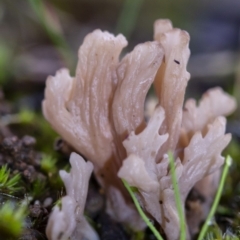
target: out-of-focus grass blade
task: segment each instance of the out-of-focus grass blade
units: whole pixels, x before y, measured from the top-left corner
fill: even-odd
[[[0,70],[1,68],[0,75],[0,84],[1,86],[5,84],[7,81],[10,74],[11,76],[11,67],[9,63],[11,61],[13,54],[11,47],[13,46],[9,45],[0,39]]]
[[[72,69],[73,71],[74,63],[74,56],[71,51],[67,43],[61,33],[54,28],[52,26],[48,21],[46,17],[46,11],[45,6],[42,0],[28,0],[30,5],[34,11],[38,18],[42,26],[45,30],[51,40],[59,52],[64,61],[68,68]]]
[[[125,37],[128,38],[130,37],[136,24],[140,11],[143,1],[144,0],[125,0],[117,23],[116,30],[115,32],[124,34]]]

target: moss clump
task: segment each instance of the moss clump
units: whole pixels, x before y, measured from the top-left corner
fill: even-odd
[[[4,193],[12,194],[17,192],[22,188],[19,186],[20,180],[21,178],[19,174],[14,175],[16,176],[10,177],[10,170],[6,168],[8,167],[5,165],[0,168],[0,191]]]
[[[11,202],[5,202],[0,209],[0,225],[1,239],[9,239],[7,240],[15,239],[20,236],[24,226],[26,214],[27,214],[26,207],[23,205],[17,207]]]

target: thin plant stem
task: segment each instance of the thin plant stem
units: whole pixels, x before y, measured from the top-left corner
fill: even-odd
[[[182,202],[181,200],[180,193],[177,180],[175,169],[174,158],[172,153],[170,152],[169,151],[168,156],[170,165],[170,169],[173,186],[174,193],[176,205],[178,213],[180,224],[180,240],[186,240],[186,228],[185,224],[186,224],[185,218],[182,206]]]
[[[137,21],[137,16],[138,18],[139,14],[143,1],[144,0],[125,0],[117,23],[116,29],[116,33],[123,33],[127,39],[128,38],[129,38],[132,33]]]
[[[65,63],[72,71],[73,67],[73,62],[74,58],[69,46],[62,35],[59,32],[52,28],[50,24],[48,24],[47,20],[45,17],[45,8],[42,0],[28,0],[29,3],[39,20],[42,26],[57,49]]]
[[[122,179],[124,185],[132,198],[133,201],[140,215],[146,224],[150,229],[153,233],[157,239],[158,240],[163,240],[162,236],[160,234],[156,229],[149,219],[145,214],[142,209],[138,201],[131,188],[127,182],[126,180]]]
[[[206,221],[205,221],[203,226],[198,237],[198,240],[203,240],[205,236],[211,220],[214,215],[220,200],[221,195],[223,190],[224,185],[227,175],[229,168],[230,167],[232,162],[232,158],[229,156],[226,157],[225,163],[220,181],[215,198],[209,213],[207,217]]]

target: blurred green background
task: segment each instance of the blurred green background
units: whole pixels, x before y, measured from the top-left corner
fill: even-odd
[[[85,35],[97,28],[115,33],[122,33],[128,38],[129,44],[125,51],[131,50],[136,44],[151,40],[153,35],[153,24],[156,19],[163,18],[168,18],[172,20],[174,26],[188,31],[191,37],[190,47],[192,54],[189,62],[188,69],[192,76],[187,91],[187,97],[199,98],[206,89],[218,85],[237,97],[239,103],[240,75],[239,39],[240,33],[240,0],[214,0],[210,1],[174,0],[49,0],[45,1],[37,0],[0,0],[0,82],[6,99],[14,102],[14,109],[18,111],[25,108],[40,112],[44,89],[45,81],[48,75],[53,75],[60,67],[69,67],[73,75],[77,60],[77,51],[82,42]],[[234,121],[228,127],[230,132],[239,137],[240,133],[240,128],[238,121]],[[234,119],[239,120],[239,111],[237,111]]]

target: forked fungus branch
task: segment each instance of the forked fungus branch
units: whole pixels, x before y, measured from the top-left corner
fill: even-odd
[[[143,208],[154,219],[158,222],[169,240],[177,240],[179,236],[179,222],[169,168],[168,157],[166,153],[170,150],[174,152],[176,170],[183,206],[187,196],[192,188],[196,188],[208,199],[206,208],[210,204],[217,186],[212,183],[218,182],[220,169],[224,159],[221,155],[222,150],[226,147],[231,139],[231,134],[225,134],[226,121],[225,116],[230,114],[236,109],[236,103],[234,99],[219,88],[210,89],[202,98],[197,106],[194,99],[187,100],[183,109],[185,91],[190,75],[186,69],[190,51],[188,47],[189,41],[189,36],[187,32],[174,28],[169,20],[157,20],[154,25],[154,41],[137,45],[133,51],[119,61],[119,56],[122,50],[128,43],[122,34],[115,36],[109,33],[96,30],[86,36],[78,53],[78,63],[75,77],[71,77],[66,69],[59,70],[54,77],[48,77],[43,104],[43,112],[45,117],[56,131],[79,153],[92,163],[84,163],[82,158],[75,154],[71,156],[72,169],[70,175],[61,171],[61,176],[67,190],[67,196],[62,199],[62,209],[55,208],[48,223],[47,232],[49,239],[80,239],[86,236],[97,239],[96,234],[87,223],[83,215],[88,183],[93,164],[94,174],[107,196],[107,212],[115,219],[130,226],[135,229],[144,229],[145,225],[138,214],[127,192],[124,188],[120,178],[127,180],[130,185],[139,188],[138,197]],[[147,124],[144,117],[144,104],[148,90],[153,83],[159,103]],[[210,193],[203,190],[202,184],[212,184]],[[64,222],[68,221],[68,227],[62,228],[55,226]],[[190,231],[188,237],[194,232]]]

